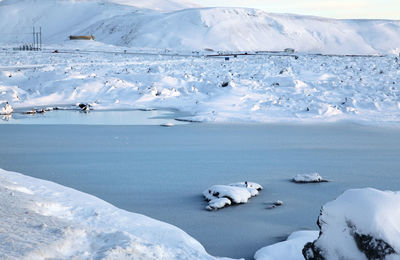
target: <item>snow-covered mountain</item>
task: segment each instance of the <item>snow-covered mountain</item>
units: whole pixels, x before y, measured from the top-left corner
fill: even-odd
[[[342,20],[286,14],[271,14],[260,10],[241,8],[201,8],[185,0],[153,0],[147,1],[129,0],[4,0],[0,2],[0,31],[7,33],[0,39],[0,43],[15,43],[23,41],[30,41],[30,32],[32,25],[42,26],[44,39],[46,44],[65,43],[70,34],[93,34],[97,40],[108,44],[133,47],[170,48],[170,49],[199,50],[210,48],[217,50],[256,50],[269,51],[291,48],[304,52],[344,54],[379,54],[395,53],[400,50],[400,20]]]

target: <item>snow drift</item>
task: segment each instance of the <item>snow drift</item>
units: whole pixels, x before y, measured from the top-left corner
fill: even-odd
[[[192,8],[197,6],[185,1],[162,0],[154,1],[135,1],[119,0],[99,1],[45,0],[41,1],[25,0],[15,1],[5,0],[0,3],[0,31],[11,33],[0,40],[3,43],[17,43],[23,41],[31,42],[29,33],[33,25],[42,26],[44,35],[44,43],[49,44],[63,43],[67,41],[67,36],[73,34],[83,34],[94,35],[98,41],[108,44],[135,47],[167,48],[181,50],[202,50],[207,47],[216,50],[277,51],[290,47],[302,52],[345,54],[379,54],[398,53],[400,49],[400,21],[386,20],[339,20],[316,17],[285,14],[271,14],[260,10],[241,8]],[[26,35],[16,33],[27,32]]]
[[[202,245],[177,227],[150,218],[142,215],[121,210],[93,196],[50,182],[33,178],[16,173],[0,170],[0,238],[2,242],[0,246],[0,255],[2,259],[147,259],[199,259],[210,260],[215,258],[207,254]]]

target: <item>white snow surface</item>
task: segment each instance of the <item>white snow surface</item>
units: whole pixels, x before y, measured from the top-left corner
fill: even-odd
[[[13,111],[12,105],[11,107],[8,103],[2,103],[4,104],[0,104],[0,115],[10,115]]]
[[[361,235],[369,235],[377,239],[381,239],[390,245],[396,252],[400,252],[400,192],[382,191],[371,188],[347,190],[335,200],[324,205],[322,211],[319,221],[322,225],[321,230],[322,234],[315,243],[324,253],[327,259],[368,259],[358,248],[352,234],[356,232]],[[386,259],[400,259],[399,253],[386,256]]]
[[[146,216],[125,211],[117,208],[93,196],[50,182],[33,178],[16,173],[0,169],[0,241],[0,259],[139,259],[217,259],[207,254],[207,253],[200,243],[175,226],[152,219]]]
[[[262,55],[244,55],[227,61],[218,57],[164,55],[124,54],[123,50],[115,47],[105,47],[95,42],[75,42],[73,48],[98,50],[96,52],[74,51],[66,51],[58,53],[44,52],[16,52],[8,51],[0,52],[0,102],[9,102],[15,109],[23,107],[45,107],[55,105],[83,103],[92,105],[96,109],[173,108],[188,112],[192,120],[220,122],[328,122],[346,120],[372,124],[398,124],[400,120],[400,61],[398,57],[353,57],[306,55],[290,56]],[[225,82],[229,83],[227,87],[220,87]],[[111,50],[120,53],[110,53]]]
[[[255,253],[254,258],[256,260],[280,260],[284,259],[291,260],[304,260],[302,253],[303,248],[306,243],[311,242],[318,238],[319,231],[298,231],[291,234],[286,241],[280,242],[260,249]]]
[[[31,42],[32,25],[41,26],[43,30],[43,43],[48,44],[61,44],[70,45],[68,35],[94,35],[99,42],[115,45],[146,48],[165,48],[179,50],[202,50],[206,48],[222,51],[277,51],[290,48],[303,52],[338,54],[381,54],[398,53],[400,49],[400,20],[340,20],[288,14],[272,14],[257,9],[235,8],[198,8],[195,4],[182,0],[108,0],[5,0],[0,2],[0,29],[3,33],[0,42],[11,43]]]
[[[203,195],[208,202],[206,209],[210,210],[214,210],[228,206],[233,203],[237,204],[242,203],[247,203],[248,199],[254,196],[257,196],[259,192],[262,188],[262,186],[256,183],[250,182],[244,183],[246,182],[241,182],[228,185],[214,185],[204,191]]]
[[[313,173],[309,174],[299,174],[295,175],[292,179],[294,182],[303,183],[309,183],[320,182],[327,181],[318,173]]]

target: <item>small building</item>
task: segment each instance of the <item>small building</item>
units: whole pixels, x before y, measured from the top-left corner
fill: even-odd
[[[286,53],[294,53],[295,51],[295,49],[291,48],[285,48],[284,51]]]
[[[69,38],[71,40],[95,40],[95,37],[93,35],[85,36],[78,36],[70,35]]]

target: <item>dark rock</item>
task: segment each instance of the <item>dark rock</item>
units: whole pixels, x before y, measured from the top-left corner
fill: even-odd
[[[396,253],[394,249],[387,243],[381,239],[378,239],[373,237],[369,235],[361,234],[354,232],[353,236],[359,250],[364,253],[367,258],[370,259],[383,259],[388,255],[390,255]]]
[[[322,254],[320,249],[316,247],[315,247],[314,243],[309,242],[309,243],[306,244],[303,249],[302,252],[303,255],[306,260],[324,260],[326,259]]]
[[[229,82],[223,82],[221,85],[221,87],[227,87],[229,84]]]

